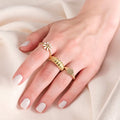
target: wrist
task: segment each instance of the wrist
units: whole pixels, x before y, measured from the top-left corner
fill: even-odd
[[[84,5],[83,8],[87,9],[88,8],[89,9],[94,8],[100,11],[107,10],[105,9],[109,10],[107,9],[114,11],[112,12],[116,12],[120,13],[120,0],[86,0]]]
[[[86,0],[86,1],[83,7],[80,12],[77,16],[79,19],[79,15],[80,17],[82,13],[83,14],[89,13],[89,14],[94,16],[98,16],[102,17],[103,16],[105,21],[106,21],[107,24],[108,22],[108,26],[110,22],[110,26],[117,26],[119,24],[120,20],[120,0]]]
[[[103,0],[96,0],[99,2],[100,3],[101,1],[101,4],[98,4],[97,2],[93,2],[93,1],[97,1],[95,0],[89,0],[87,1],[86,1],[83,7],[80,12],[75,18],[78,22],[81,22],[83,20],[86,26],[90,24],[91,25],[92,25],[91,29],[96,32],[92,32],[95,33],[96,33],[97,30],[102,29],[103,31],[103,28],[106,33],[107,31],[106,35],[107,33],[109,37],[104,38],[102,43],[106,44],[107,45],[109,44],[112,39],[112,38],[114,35],[119,25],[120,19],[120,3],[118,0],[114,0],[114,2],[117,1],[119,2],[115,3],[112,7],[112,4],[113,0],[109,0],[109,1],[111,1],[108,5],[104,4],[108,2],[105,2],[108,1],[108,0],[104,1]],[[117,4],[117,6],[114,5]],[[96,5],[94,4],[96,3]]]

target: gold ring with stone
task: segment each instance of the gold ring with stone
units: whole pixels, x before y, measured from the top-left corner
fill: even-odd
[[[49,58],[49,60],[53,62],[61,71],[66,70],[67,73],[71,76],[72,76],[73,79],[75,79],[75,77],[73,69],[69,68],[70,67],[65,67],[62,61],[60,60],[56,57],[51,55]]]

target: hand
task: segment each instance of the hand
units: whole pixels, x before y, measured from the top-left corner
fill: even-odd
[[[26,59],[16,72],[13,77],[15,82],[16,82],[20,85],[21,84],[30,77],[33,72],[40,67],[31,83],[27,88],[22,95],[19,100],[19,105],[24,109],[28,109],[35,101],[44,89],[48,87],[44,95],[39,100],[35,107],[37,112],[45,112],[52,104],[59,95],[67,88],[67,90],[64,94],[60,99],[58,103],[58,108],[64,108],[70,105],[77,97],[82,91],[89,82],[95,75],[98,71],[102,63],[107,51],[110,42],[117,28],[118,23],[112,21],[109,17],[107,12],[101,13],[94,9],[90,11],[86,9],[82,10],[80,14],[74,18],[62,20],[52,23],[42,28],[37,31],[30,34],[27,39],[25,43],[20,46],[20,50],[24,52],[32,51],[30,55]],[[51,43],[52,49],[52,54],[58,58],[63,62],[65,66],[72,68],[76,77],[74,81],[72,81],[72,77],[66,73],[66,70],[60,71],[56,65],[50,61],[46,61],[49,57],[49,52],[43,49],[42,45],[38,44],[43,41]]]

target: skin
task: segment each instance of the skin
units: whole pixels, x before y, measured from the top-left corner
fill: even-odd
[[[68,19],[57,21],[46,26],[32,33],[27,37],[26,41],[30,41],[30,43],[26,46],[18,48],[23,52],[27,52],[32,51],[30,55],[26,59],[23,63],[18,69],[13,77],[14,79],[16,75],[20,74],[23,76],[23,80],[19,85],[23,83],[28,77],[30,77],[35,70],[40,67],[35,76],[30,83],[27,88],[21,96],[18,102],[19,106],[23,99],[27,97],[31,100],[30,104],[27,109],[32,106],[35,101],[44,89],[47,87],[49,88],[45,92],[42,97],[38,99],[38,101],[35,105],[35,109],[39,103],[44,102],[47,106],[43,112],[45,112],[65,89],[67,88],[66,92],[62,96],[59,100],[58,104],[63,100],[67,100],[67,104],[64,108],[70,105],[81,93],[85,87],[96,74],[99,70],[105,57],[107,51],[110,43],[118,27],[120,18],[120,0],[87,0],[84,5],[80,12],[76,17]],[[45,42],[47,41],[51,44],[52,48],[52,54],[60,59],[64,64],[64,65],[73,69],[76,76],[75,80],[73,81],[71,76],[68,75],[65,70],[60,72],[56,65],[50,61],[47,60],[49,56],[49,52],[43,49],[42,45],[38,44],[43,41]]]

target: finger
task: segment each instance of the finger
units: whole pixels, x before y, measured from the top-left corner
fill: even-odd
[[[59,71],[60,70],[56,69],[56,66],[55,66],[49,62],[45,62],[47,63],[45,65],[41,67],[40,71],[37,73],[35,77],[31,83],[26,89],[20,98],[18,102],[19,106],[23,109],[28,109],[34,102],[39,95],[51,82],[57,74]],[[47,70],[46,68],[47,65]]]
[[[70,83],[72,81],[72,77],[70,75],[69,76],[65,70],[61,72],[60,72],[56,78],[54,80],[46,92],[40,100],[36,106],[36,111],[42,113],[40,112],[45,112],[51,105],[55,100],[65,89]],[[82,68],[83,70],[84,65],[83,67],[83,64],[82,64],[78,66],[77,63],[73,62],[70,63],[66,66],[69,67],[73,69],[74,71],[75,76]]]
[[[19,105],[24,109],[29,108],[40,94],[51,82],[59,72],[60,71],[56,65],[50,61],[47,61],[45,65],[41,67],[40,71],[37,74],[31,84],[27,88],[24,92],[20,99],[19,100]],[[65,58],[66,54],[65,53],[65,48],[62,52],[61,50],[60,52],[55,54],[55,56],[59,58],[63,63],[65,65],[69,62],[67,58]],[[60,53],[63,52],[63,54]],[[25,102],[28,101],[27,103]]]
[[[74,80],[71,86],[67,91],[62,97],[59,101],[58,103],[58,107],[60,108],[64,108],[71,104],[75,99],[82,91],[90,80],[94,75],[95,74],[94,70],[93,70],[90,68],[86,68],[82,70],[78,75],[75,80],[75,82]]]
[[[38,30],[30,34],[27,38],[25,42],[20,45],[19,49],[24,52],[26,52],[31,51],[35,49],[39,43],[40,42],[46,37],[49,31],[52,24],[47,24],[49,25],[45,26]]]
[[[18,69],[15,74],[14,73],[13,79],[15,83],[20,85],[22,82],[29,78],[32,73],[39,67],[47,60],[49,56],[49,52],[46,50],[44,50],[42,45],[39,45],[25,60],[23,63]],[[56,52],[56,48],[60,49],[59,48],[59,46],[57,42],[53,42],[55,41],[53,40],[51,40],[50,43],[52,46],[51,54],[52,52],[52,54]],[[49,43],[48,39],[44,39],[45,43],[47,40]],[[54,46],[53,44],[54,43]]]

